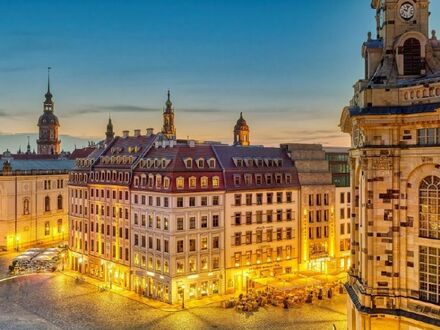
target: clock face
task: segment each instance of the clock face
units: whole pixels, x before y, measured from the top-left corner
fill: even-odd
[[[415,8],[414,7],[411,3],[407,2],[405,3],[403,3],[400,8],[400,16],[405,20],[411,20],[414,16],[415,12]]]

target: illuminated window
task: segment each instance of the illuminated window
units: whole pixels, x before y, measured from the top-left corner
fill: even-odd
[[[438,283],[440,283],[440,274],[439,270],[440,266],[440,249],[432,247],[420,246],[419,249],[419,286],[420,298],[421,300],[430,302],[434,304],[440,304],[440,292]]]
[[[422,237],[436,239],[440,239],[440,209],[439,211],[440,203],[440,178],[433,176],[427,177],[421,182],[419,190],[419,235]]]
[[[208,186],[208,178],[206,177],[202,177],[201,180],[201,187],[203,188],[207,188]]]
[[[196,177],[190,177],[189,180],[189,187],[192,188],[196,188],[196,182],[197,184]]]
[[[218,188],[219,186],[219,177],[215,176],[212,178],[212,184],[213,188]]]

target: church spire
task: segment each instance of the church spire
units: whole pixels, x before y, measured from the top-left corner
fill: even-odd
[[[170,90],[168,90],[167,97],[166,106],[163,113],[163,126],[162,131],[163,135],[167,137],[169,139],[176,139],[176,129],[174,123],[174,111],[173,104],[171,100],[171,97]]]
[[[48,67],[48,74],[47,89],[47,93],[45,94],[44,109],[46,111],[53,111],[54,103],[52,99],[53,96],[51,92],[50,91],[50,73],[51,67]]]
[[[27,149],[26,154],[30,154],[31,153],[30,138],[31,137],[27,136],[28,143],[27,144]]]

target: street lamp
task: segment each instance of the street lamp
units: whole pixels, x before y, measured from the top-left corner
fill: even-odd
[[[185,287],[186,286],[182,285],[182,292],[181,290],[182,294],[182,309],[186,308],[185,307],[184,303],[185,295],[184,297],[185,293]]]
[[[20,239],[18,235],[16,235],[15,239],[16,237],[16,250],[18,253],[19,249],[19,239]]]

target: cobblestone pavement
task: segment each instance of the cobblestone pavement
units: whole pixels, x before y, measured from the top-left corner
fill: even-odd
[[[293,328],[297,330],[330,329],[334,323],[337,329],[346,329],[345,296],[336,296],[331,302],[325,301],[293,309],[285,310],[280,307],[260,308],[258,312],[252,313],[238,313],[231,309],[223,309],[219,307],[211,307],[197,308],[176,312],[167,312],[155,309],[110,292],[99,292],[95,286],[86,283],[77,284],[73,278],[59,273],[27,276],[0,282],[0,329],[144,329],[148,328],[161,329],[259,329],[267,327],[269,329],[282,329]]]

